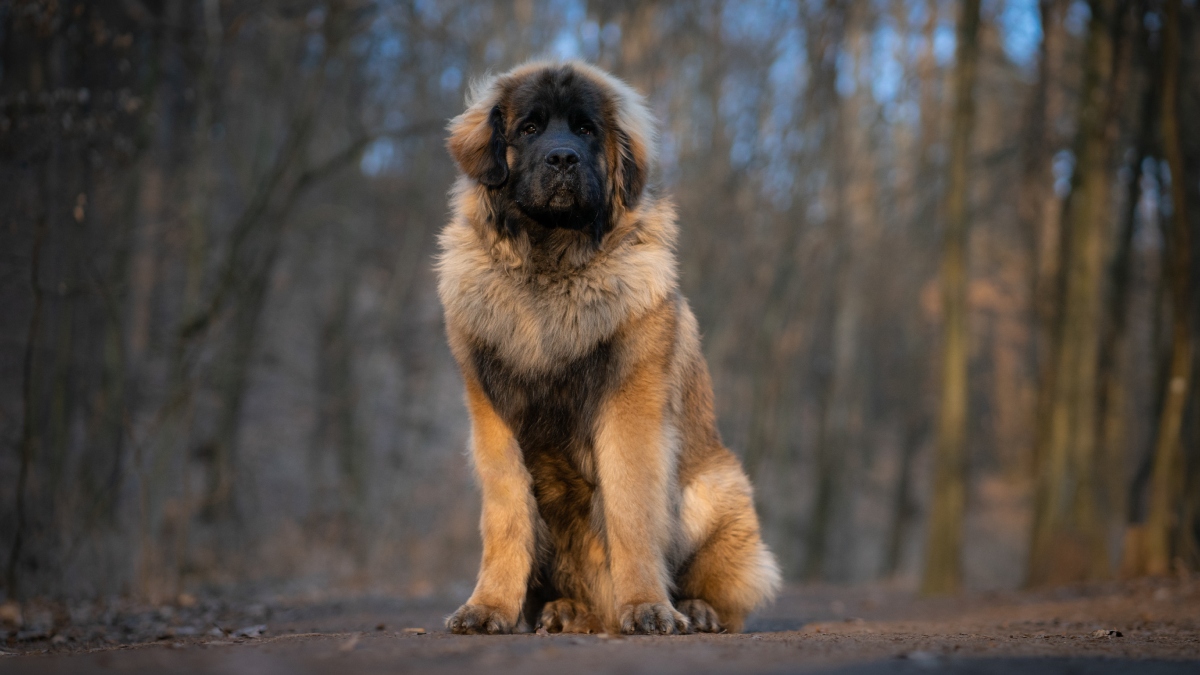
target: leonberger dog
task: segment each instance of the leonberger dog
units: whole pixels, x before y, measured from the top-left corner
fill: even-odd
[[[674,252],[677,231],[674,205],[647,185],[655,164],[655,124],[642,96],[612,75],[581,62],[533,62],[473,86],[467,110],[450,122],[447,146],[460,171],[451,193],[452,216],[441,234],[437,273],[451,350],[461,369],[471,423],[470,450],[482,495],[482,561],[474,593],[445,623],[453,633],[511,633],[523,618],[528,628],[552,632],[669,633],[741,631],[748,612],[773,597],[781,582],[777,562],[762,541],[749,481],[737,458],[722,443],[714,420],[712,388],[694,316],[679,290]]]

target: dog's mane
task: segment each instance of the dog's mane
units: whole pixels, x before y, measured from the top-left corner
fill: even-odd
[[[632,209],[618,208],[610,212],[611,227],[598,243],[576,231],[553,231],[534,250],[528,232],[505,233],[492,225],[497,217],[488,188],[462,170],[451,191],[452,219],[440,235],[439,291],[452,330],[466,330],[472,338],[500,348],[504,359],[538,371],[577,356],[612,334],[621,323],[653,308],[677,292],[677,268],[674,252],[677,230],[674,205],[648,188],[641,189]],[[655,125],[642,96],[622,81],[580,61],[534,61],[501,76],[489,77],[472,85],[467,110],[450,123],[451,146],[485,142],[478,131],[505,90],[540,70],[568,66],[601,87],[615,110],[616,125],[648,171],[655,165]]]

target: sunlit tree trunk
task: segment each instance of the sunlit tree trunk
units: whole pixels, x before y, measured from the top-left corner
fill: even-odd
[[[1108,131],[1113,64],[1114,34],[1117,18],[1114,0],[1093,1],[1083,64],[1075,172],[1063,216],[1061,290],[1047,376],[1039,406],[1044,416],[1037,436],[1034,518],[1028,576],[1031,586],[1104,577],[1108,572],[1108,558],[1096,499],[1098,467],[1096,411],[1099,340],[1105,250],[1110,196],[1110,135]]]
[[[1170,173],[1170,201],[1172,208],[1167,246],[1167,275],[1172,310],[1171,355],[1156,438],[1149,510],[1145,535],[1145,571],[1153,576],[1169,573],[1173,555],[1172,536],[1177,525],[1184,478],[1180,438],[1192,371],[1191,307],[1189,303],[1190,265],[1190,233],[1187,215],[1186,177],[1178,114],[1181,51],[1180,38],[1180,0],[1169,0],[1166,8],[1162,52],[1161,140]]]
[[[969,0],[961,5],[954,81],[955,101],[944,212],[945,226],[941,275],[943,315],[943,353],[941,397],[938,422],[933,501],[931,507],[922,591],[927,594],[951,593],[960,589],[962,577],[961,557],[966,475],[968,384],[967,286],[968,282],[967,251],[969,185],[968,168],[971,133],[975,118],[974,90],[979,49],[980,0]]]

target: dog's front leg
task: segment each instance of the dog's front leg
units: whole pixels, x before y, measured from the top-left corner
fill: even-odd
[[[650,362],[637,367],[601,408],[596,429],[596,460],[619,629],[625,633],[689,633],[689,621],[672,606],[669,593],[669,574],[666,557],[670,539],[670,487],[675,478],[675,441],[664,425],[666,398],[666,379],[660,365]]]
[[[531,487],[532,481],[513,433],[493,407],[476,379],[470,374],[465,374],[467,401],[472,424],[471,451],[482,494],[481,528],[483,553],[477,584],[469,600],[446,620],[447,628],[455,633],[511,633],[517,625],[532,567],[535,540],[534,527],[536,506]]]

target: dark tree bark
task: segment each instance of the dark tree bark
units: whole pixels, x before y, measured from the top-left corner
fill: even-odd
[[[1171,306],[1171,352],[1156,440],[1151,486],[1151,499],[1145,535],[1145,571],[1153,576],[1169,573],[1174,553],[1175,534],[1182,506],[1184,478],[1182,450],[1180,446],[1181,431],[1191,384],[1193,352],[1190,294],[1190,274],[1191,238],[1186,190],[1187,178],[1179,122],[1179,98],[1181,50],[1180,29],[1181,0],[1168,0],[1163,32],[1162,69],[1161,135],[1164,155],[1170,170],[1170,201],[1172,208],[1167,240],[1167,276]]]
[[[1093,1],[1084,55],[1078,134],[1075,146],[1076,167],[1062,222],[1061,291],[1045,385],[1039,403],[1041,422],[1036,441],[1037,473],[1028,584],[1039,585],[1105,577],[1109,571],[1103,524],[1097,505],[1098,471],[1096,407],[1105,243],[1111,180],[1110,164],[1114,37],[1120,23],[1116,1]]]

